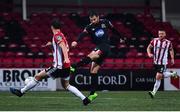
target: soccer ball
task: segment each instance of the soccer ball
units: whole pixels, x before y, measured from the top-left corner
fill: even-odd
[[[32,77],[27,77],[24,82],[26,86],[31,80],[35,79]]]

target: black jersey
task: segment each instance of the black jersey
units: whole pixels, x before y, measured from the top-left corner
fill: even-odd
[[[85,27],[85,29],[88,33],[92,39],[93,43],[97,45],[104,43],[108,43],[107,44],[109,43],[108,32],[108,28],[111,28],[112,26],[111,22],[105,19],[101,19],[100,18],[99,23],[95,24],[90,24]]]

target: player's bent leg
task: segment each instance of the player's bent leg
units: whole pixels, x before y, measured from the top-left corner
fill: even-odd
[[[157,72],[156,77],[156,81],[154,85],[153,91],[151,92],[149,92],[149,95],[152,97],[150,98],[154,98],[154,97],[158,90],[160,86],[162,77],[164,75],[161,73]]]
[[[155,95],[154,92],[150,91],[148,93],[152,99],[153,99]]]
[[[67,90],[74,94],[74,95],[78,97],[82,100],[84,105],[88,105],[91,101],[86,97],[75,87],[69,84],[69,78],[67,79],[66,77],[65,79],[61,79],[62,86]]]
[[[176,71],[171,71],[169,72],[173,74],[171,76],[174,78],[178,78],[178,75]]]
[[[91,74],[90,72],[91,78],[91,88],[90,95],[88,97],[91,101],[95,100],[98,95],[95,91],[97,90],[98,84],[98,78],[97,73],[100,68],[100,66],[94,62],[93,62],[90,69]]]
[[[96,51],[92,51],[89,55],[88,53],[88,57],[92,58],[91,59],[91,60],[95,60],[100,57],[99,52]]]
[[[45,70],[42,71],[36,75],[35,76],[33,80],[32,80],[26,85],[21,89],[19,90],[20,89],[10,88],[10,92],[15,95],[20,97],[24,95],[25,93],[26,92],[35,87],[38,83],[38,81],[42,80],[43,78],[47,76]]]
[[[70,69],[71,73],[74,73],[76,70],[76,68],[83,66],[88,64],[99,57],[99,56],[98,52],[93,51],[89,54],[88,55],[88,56],[82,59],[78,62],[71,65]]]
[[[42,71],[34,76],[34,80],[31,80],[25,87],[21,89],[21,92],[24,93],[30,90],[35,87],[38,83],[40,81],[44,78],[48,76],[47,75],[44,69],[43,71]]]
[[[91,93],[88,97],[88,98],[91,102],[97,98],[98,94],[95,92],[93,93]]]
[[[177,72],[175,71],[169,71],[171,72],[165,71],[167,72],[163,72],[164,78],[167,78],[172,76],[173,78],[177,78],[178,76]]]
[[[19,97],[23,96],[23,93],[20,93],[22,92],[18,89],[10,87],[10,92],[15,95]]]
[[[78,62],[77,63],[73,63],[70,68],[70,72],[73,73],[76,71],[76,67],[77,68],[88,64],[93,60],[88,56],[82,59]]]
[[[15,95],[19,96],[20,97],[24,95],[25,93],[26,92],[36,86],[38,82],[39,81],[35,80],[35,78],[32,80],[25,86],[21,89],[20,90],[15,88],[10,88],[10,92],[14,94]]]

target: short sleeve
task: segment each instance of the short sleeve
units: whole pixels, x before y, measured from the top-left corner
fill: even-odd
[[[171,43],[170,41],[169,50],[173,49],[172,41]]]
[[[61,44],[59,43],[63,42],[63,36],[62,36],[58,34],[59,35],[55,35],[54,39],[57,44]]]
[[[90,31],[90,25],[89,25],[85,27],[83,31],[84,32],[89,33]]]
[[[105,23],[108,27],[109,28],[110,28],[114,27],[112,23],[108,20],[105,19],[105,21],[104,19]]]
[[[155,39],[151,40],[150,45],[153,46],[154,46],[154,40]]]

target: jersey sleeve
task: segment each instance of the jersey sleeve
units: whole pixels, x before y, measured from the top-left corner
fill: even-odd
[[[63,36],[59,34],[57,35],[55,35],[54,39],[57,44],[59,44],[64,41]]]
[[[154,47],[154,40],[155,39],[151,40],[150,45]]]
[[[90,25],[89,25],[85,27],[83,31],[84,32],[89,33],[90,31]]]
[[[104,20],[106,25],[107,25],[108,28],[110,28],[114,27],[112,23],[108,20],[104,19],[106,20]]]
[[[169,49],[170,50],[174,49],[173,48],[172,42],[170,42]]]

